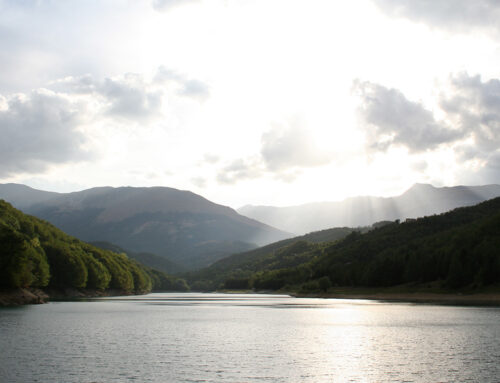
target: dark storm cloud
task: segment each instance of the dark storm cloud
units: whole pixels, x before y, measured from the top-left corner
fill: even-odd
[[[356,81],[353,86],[360,99],[359,113],[369,140],[370,149],[384,151],[393,146],[405,146],[412,152],[421,152],[434,149],[441,144],[453,142],[463,136],[462,131],[450,128],[435,120],[432,112],[424,108],[421,104],[408,100],[398,89],[390,89],[374,83]]]
[[[76,107],[65,98],[57,94],[46,91],[35,91],[26,97],[16,96],[9,98],[0,110],[0,133],[2,138],[0,142],[0,176],[6,176],[20,172],[32,173],[46,169],[51,164],[57,164],[80,160],[87,158],[89,153],[82,149],[82,145],[85,141],[83,134],[77,130],[79,123],[79,114]]]
[[[380,10],[391,16],[406,18],[417,22],[421,22],[437,28],[442,28],[454,31],[467,31],[473,28],[496,31],[496,33],[500,33],[500,25],[498,21],[500,18],[500,1],[496,0],[373,0]]]

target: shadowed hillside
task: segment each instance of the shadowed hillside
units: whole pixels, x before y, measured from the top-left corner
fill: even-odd
[[[364,287],[387,287],[401,285],[416,285],[427,284],[437,288],[454,289],[464,288],[473,289],[500,283],[500,198],[496,198],[471,207],[458,208],[450,212],[400,223],[396,221],[365,233],[354,231],[341,240],[330,244],[315,245],[309,242],[302,242],[298,248],[296,242],[291,248],[294,257],[305,261],[300,264],[278,268],[268,267],[252,273],[241,274],[238,284],[250,288],[272,290],[282,289],[306,292],[315,292],[326,291],[333,286]],[[223,283],[233,283],[231,274]],[[237,267],[231,271],[237,273]]]
[[[231,208],[215,204],[196,194],[186,191],[163,187],[142,188],[124,187],[118,188],[102,187],[72,193],[50,194],[50,197],[42,192],[30,190],[26,197],[21,193],[15,199],[16,205],[28,213],[49,221],[66,232],[85,241],[103,241],[112,243],[137,253],[146,252],[168,257],[176,263],[187,269],[194,269],[209,265],[217,260],[234,253],[247,250],[291,236],[286,233],[238,214]],[[11,196],[16,186],[11,185],[0,185],[0,198],[8,188]],[[27,187],[17,184],[18,189],[24,192]]]
[[[123,292],[143,293],[153,290],[187,290],[185,283],[162,272],[146,267],[122,254],[98,248],[70,236],[43,220],[25,214],[0,199],[0,288],[25,288],[30,287],[58,289],[87,289],[101,291],[112,289]]]

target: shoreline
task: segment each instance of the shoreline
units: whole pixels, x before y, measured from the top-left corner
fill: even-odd
[[[12,288],[8,289],[0,289],[0,307],[11,307],[35,304],[43,304],[52,301],[75,300],[90,298],[116,296],[136,295],[145,294],[144,292],[130,292],[119,290],[95,290],[68,288],[64,289],[58,289],[20,288]]]
[[[290,295],[298,298],[312,298],[337,299],[354,299],[373,300],[396,303],[409,303],[432,304],[449,305],[472,306],[500,306],[500,292],[469,292],[465,293],[457,292],[398,292],[384,291],[362,292],[354,291],[345,291],[331,292],[312,294],[291,292]]]
[[[365,300],[371,300],[392,303],[405,303],[451,305],[468,306],[500,307],[500,291],[483,291],[453,292],[445,291],[441,292],[431,291],[403,291],[367,289],[357,289],[341,289],[320,293],[304,293],[289,291],[263,291],[241,290],[218,291],[222,293],[233,294],[251,293],[256,294],[286,294],[296,298],[346,299]],[[11,307],[34,304],[42,304],[54,301],[84,300],[88,298],[137,295],[141,295],[155,292],[131,292],[116,290],[107,290],[103,291],[71,288],[62,289],[13,288],[15,289],[0,289],[0,307]]]
[[[500,307],[500,292],[498,289],[490,291],[459,291],[455,292],[445,291],[397,291],[389,289],[364,289],[348,288],[346,289],[333,289],[327,292],[317,293],[309,293],[293,291],[281,290],[272,291],[268,290],[257,291],[253,290],[217,290],[216,292],[231,294],[282,294],[297,298],[343,299],[364,300],[371,300],[392,303],[405,303],[428,304],[450,305],[467,306],[481,306]]]

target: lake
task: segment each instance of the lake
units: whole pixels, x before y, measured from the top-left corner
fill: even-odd
[[[55,302],[43,305],[0,309],[0,382],[10,383],[45,382],[249,382],[500,382],[500,308],[463,307],[382,302],[359,300],[293,298],[280,295],[183,293],[179,294],[160,293],[141,296],[96,299],[82,302]]]

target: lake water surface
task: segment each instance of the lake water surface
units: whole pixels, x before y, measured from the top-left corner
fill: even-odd
[[[500,382],[500,308],[461,307],[378,302],[361,300],[307,299],[276,295],[204,294],[162,294],[100,299],[84,302],[56,302],[42,305],[0,309],[0,382],[165,382]]]

